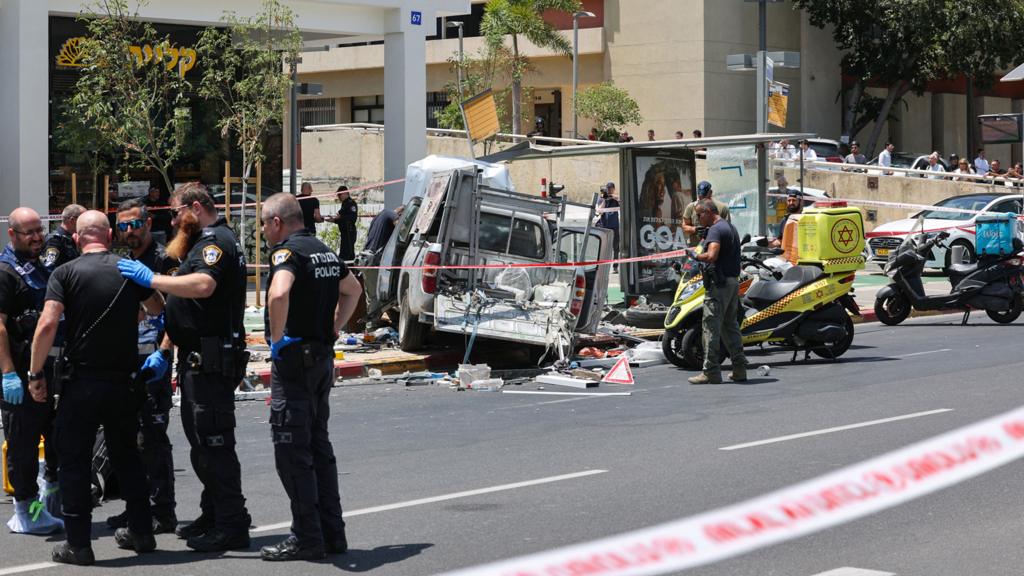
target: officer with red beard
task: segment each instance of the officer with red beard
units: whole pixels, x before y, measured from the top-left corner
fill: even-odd
[[[154,378],[160,378],[169,368],[173,346],[178,348],[179,383],[182,390],[181,416],[185,434],[190,444],[192,465],[203,486],[200,516],[192,523],[178,528],[175,533],[196,551],[211,552],[249,548],[249,517],[242,492],[240,466],[235,447],[234,391],[245,372],[246,360],[243,321],[243,311],[246,294],[246,266],[242,250],[223,217],[219,217],[213,200],[202,183],[190,183],[175,191],[170,200],[170,209],[177,232],[166,251],[169,256],[183,260],[175,276],[156,275],[140,261],[126,259],[118,262],[122,275],[138,284],[167,294],[166,315],[166,335],[159,349],[147,358],[141,371],[152,370]]]

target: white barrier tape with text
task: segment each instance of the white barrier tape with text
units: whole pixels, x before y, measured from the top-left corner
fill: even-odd
[[[1024,456],[1024,406],[994,418],[970,425],[810,480],[735,505],[675,521],[590,542],[446,573],[445,576],[588,576],[601,575],[632,576],[662,574],[712,563],[849,522],[959,483]]]

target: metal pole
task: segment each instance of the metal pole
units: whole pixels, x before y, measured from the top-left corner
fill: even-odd
[[[577,96],[578,84],[578,23],[579,19],[578,14],[573,14],[573,50],[572,89],[572,138],[578,138]]]
[[[759,50],[756,56],[757,60],[756,72],[757,90],[757,116],[756,127],[759,134],[768,133],[767,120],[767,100],[766,96],[767,86],[767,61],[766,30],[767,26],[766,9],[766,0],[759,0],[758,4],[759,18]],[[768,164],[767,143],[762,142],[757,148],[758,166],[758,233],[763,236],[767,234],[767,192]]]
[[[256,197],[256,219],[254,233],[254,237],[255,243],[254,248],[255,258],[256,308],[261,307],[262,289],[262,270],[260,266],[262,258],[261,250],[262,238],[262,211],[261,207],[262,201],[262,181],[261,176],[262,168],[261,163],[257,163],[256,168],[256,185],[255,189]],[[244,221],[244,212],[242,218]]]
[[[965,153],[971,165],[973,167],[975,150],[974,126],[976,121],[974,117],[974,92],[973,79],[969,74],[966,78],[966,149]]]
[[[298,145],[297,138],[298,131],[297,92],[298,88],[297,83],[297,71],[298,57],[291,58],[290,69],[291,77],[290,100],[290,165],[291,163],[289,179],[290,192],[293,196],[297,195],[297,149]]]
[[[461,23],[458,27],[459,53],[458,83],[459,87],[460,100],[464,100],[463,87],[464,50],[464,39],[463,26]]]

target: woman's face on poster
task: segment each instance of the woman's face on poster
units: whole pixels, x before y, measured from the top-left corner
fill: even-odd
[[[660,201],[664,199],[666,192],[665,181],[664,176],[659,174],[656,178],[655,183],[656,190],[658,195],[658,200]]]

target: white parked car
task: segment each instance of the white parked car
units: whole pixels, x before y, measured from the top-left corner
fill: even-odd
[[[974,221],[977,215],[970,212],[927,210],[910,217],[881,225],[866,234],[867,242],[871,260],[880,263],[886,263],[891,252],[895,251],[909,232],[915,229],[919,216],[924,218],[923,229],[925,233],[949,232],[950,236],[945,242],[950,248],[961,245],[964,249],[963,262],[973,262],[976,258]],[[983,193],[955,196],[945,199],[935,204],[945,208],[1002,213],[1012,212],[1020,215],[1022,211],[1022,196]],[[946,269],[951,263],[952,250],[937,247],[932,250],[933,258],[926,263],[926,267],[936,269]]]

